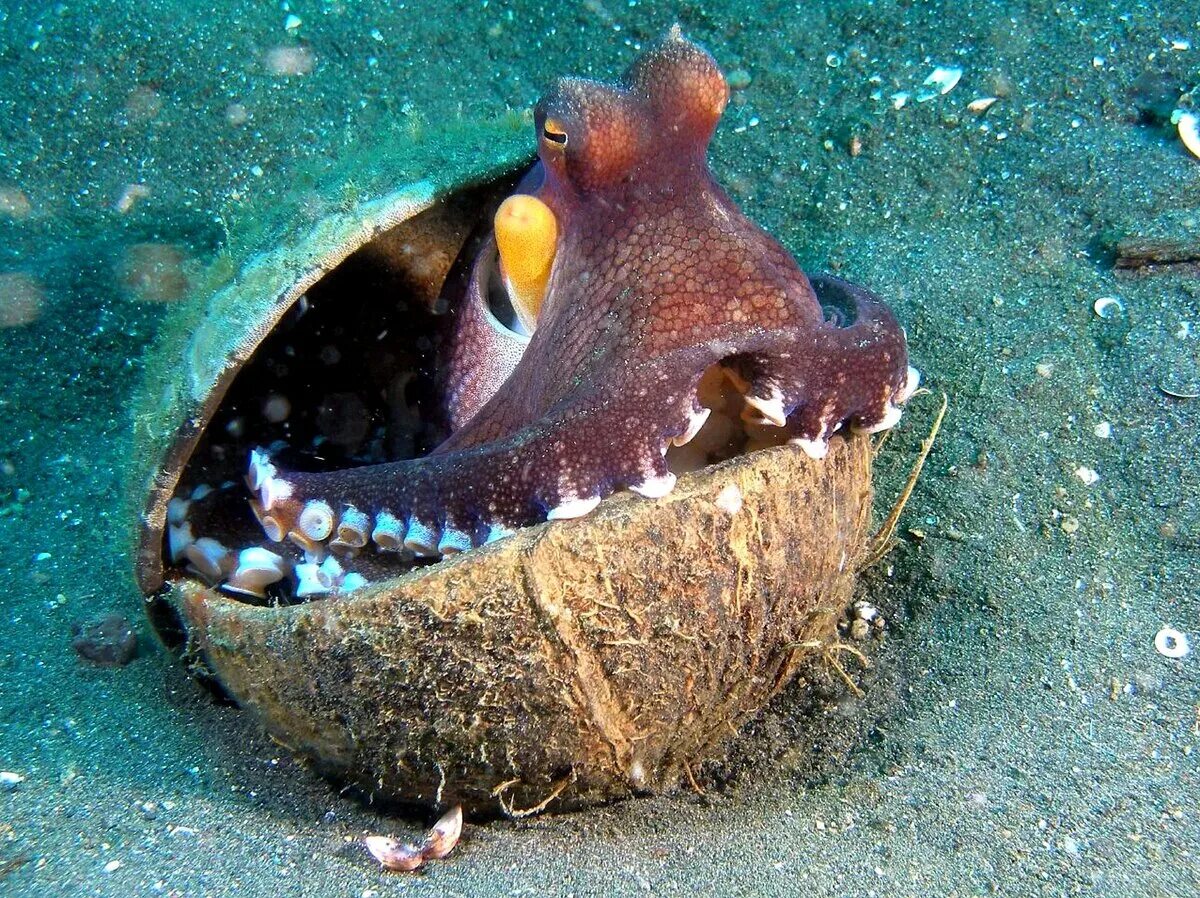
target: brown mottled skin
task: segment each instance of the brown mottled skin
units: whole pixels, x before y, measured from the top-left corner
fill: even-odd
[[[829,277],[815,280],[822,299],[841,310],[828,317],[812,285],[783,247],[743,215],[713,179],[706,164],[706,148],[728,99],[727,83],[711,56],[675,33],[637,59],[618,85],[563,78],[536,108],[541,182],[532,192],[550,207],[558,221],[559,243],[536,331],[503,384],[493,355],[476,363],[498,374],[474,378],[471,396],[461,400],[472,413],[446,442],[425,458],[322,474],[279,473],[292,494],[267,510],[286,530],[291,530],[306,499],[325,499],[337,515],[348,503],[373,516],[381,512],[480,544],[496,524],[510,529],[540,520],[561,503],[669,477],[663,456],[668,440],[684,431],[697,404],[696,388],[703,371],[721,361],[749,382],[749,396],[781,401],[789,434],[818,447],[843,423],[868,429],[883,422],[891,404],[906,399],[907,354],[903,332],[889,311],[870,294]],[[469,299],[478,314],[495,251],[490,246],[478,264]],[[477,344],[460,345],[460,357]]]

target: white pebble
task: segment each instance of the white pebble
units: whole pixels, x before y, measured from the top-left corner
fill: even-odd
[[[1111,319],[1124,309],[1123,305],[1119,298],[1112,296],[1103,296],[1094,301],[1093,308],[1094,314],[1098,317],[1104,319]]]
[[[121,860],[112,860],[107,863],[104,868],[106,873],[110,873],[114,872],[122,866]]]
[[[1111,438],[1112,432],[1112,427],[1110,423],[1106,421],[1103,421],[1095,425],[1093,429],[1095,436],[1101,439],[1107,439]]]
[[[19,784],[25,781],[25,777],[21,774],[10,771],[0,771],[0,788],[10,791],[14,790]]]
[[[1089,467],[1081,465],[1074,472],[1075,476],[1079,478],[1085,485],[1090,486],[1096,483],[1100,478],[1099,474],[1093,469]]]

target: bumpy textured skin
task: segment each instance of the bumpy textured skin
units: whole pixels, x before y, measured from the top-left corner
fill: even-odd
[[[493,354],[465,365],[461,380],[472,382],[472,396],[449,397],[461,427],[432,454],[419,459],[326,473],[268,470],[258,479],[274,481],[259,497],[281,532],[293,531],[306,501],[325,500],[337,512],[349,505],[374,517],[386,511],[428,546],[449,533],[458,544],[479,544],[506,530],[541,520],[555,508],[629,487],[654,495],[671,488],[664,451],[699,409],[695,391],[703,371],[720,361],[741,376],[749,401],[787,416],[788,433],[818,457],[831,432],[846,424],[869,431],[893,422],[910,389],[904,333],[888,309],[870,293],[831,278],[816,279],[817,291],[784,248],[743,215],[713,179],[706,164],[706,148],[728,99],[727,83],[711,56],[674,33],[639,58],[616,86],[577,79],[561,79],[536,108],[541,176],[534,192],[557,216],[560,240],[536,330],[518,361],[498,362]],[[469,301],[481,313],[483,272],[495,259],[481,257]],[[828,316],[821,302],[840,308]]]

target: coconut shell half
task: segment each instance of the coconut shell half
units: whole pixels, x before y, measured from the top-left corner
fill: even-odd
[[[851,596],[856,558],[867,536],[871,504],[869,439],[833,440],[828,458],[817,463],[790,446],[764,450],[682,478],[670,496],[653,502],[628,494],[610,497],[588,518],[529,527],[512,537],[342,598],[288,607],[255,607],[188,580],[175,581],[167,597],[187,628],[189,643],[225,688],[285,746],[313,760],[320,770],[395,800],[415,804],[460,803],[472,811],[514,813],[551,806],[560,809],[677,787],[690,766],[719,754],[721,745],[787,683],[795,671],[836,640],[836,623]]]

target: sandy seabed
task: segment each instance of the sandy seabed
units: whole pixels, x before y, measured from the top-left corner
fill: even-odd
[[[5,390],[0,400],[0,537],[8,592],[0,662],[0,768],[15,774],[0,797],[0,892],[11,895],[383,895],[405,886],[445,894],[1192,895],[1199,881],[1200,569],[1200,401],[1169,396],[1196,392],[1200,288],[1195,267],[1169,266],[1137,277],[1114,272],[1113,247],[1124,237],[1200,242],[1200,167],[1167,124],[1144,121],[1156,92],[1173,101],[1200,73],[1200,4],[766,4],[751,18],[744,3],[584,4],[554,15],[539,3],[293,5],[290,11],[217,0],[199,14],[186,4],[62,4],[0,13],[0,294]],[[436,132],[440,122],[489,118],[528,108],[551,77],[566,73],[610,77],[675,20],[738,77],[740,87],[714,144],[713,168],[746,209],[814,269],[832,269],[885,295],[908,328],[911,350],[931,389],[950,395],[950,415],[902,526],[903,544],[860,585],[890,623],[859,701],[833,681],[789,690],[754,724],[727,763],[701,772],[705,793],[635,801],[592,812],[470,827],[455,858],[403,883],[377,869],[360,844],[364,833],[418,834],[423,822],[387,815],[318,779],[194,681],[151,636],[128,570],[121,482],[141,353],[195,266],[210,262],[253,209],[293,195],[297,182],[362,139]],[[71,650],[71,624],[113,610],[139,622],[142,651],[129,667],[98,670]],[[881,501],[897,492],[937,404],[918,398],[876,469]],[[938,66],[962,68],[962,79],[947,94],[916,103],[923,80]],[[1193,652],[1174,661],[1154,650],[1164,625],[1189,635]],[[1119,299],[1117,315],[1096,314],[1100,297]]]

